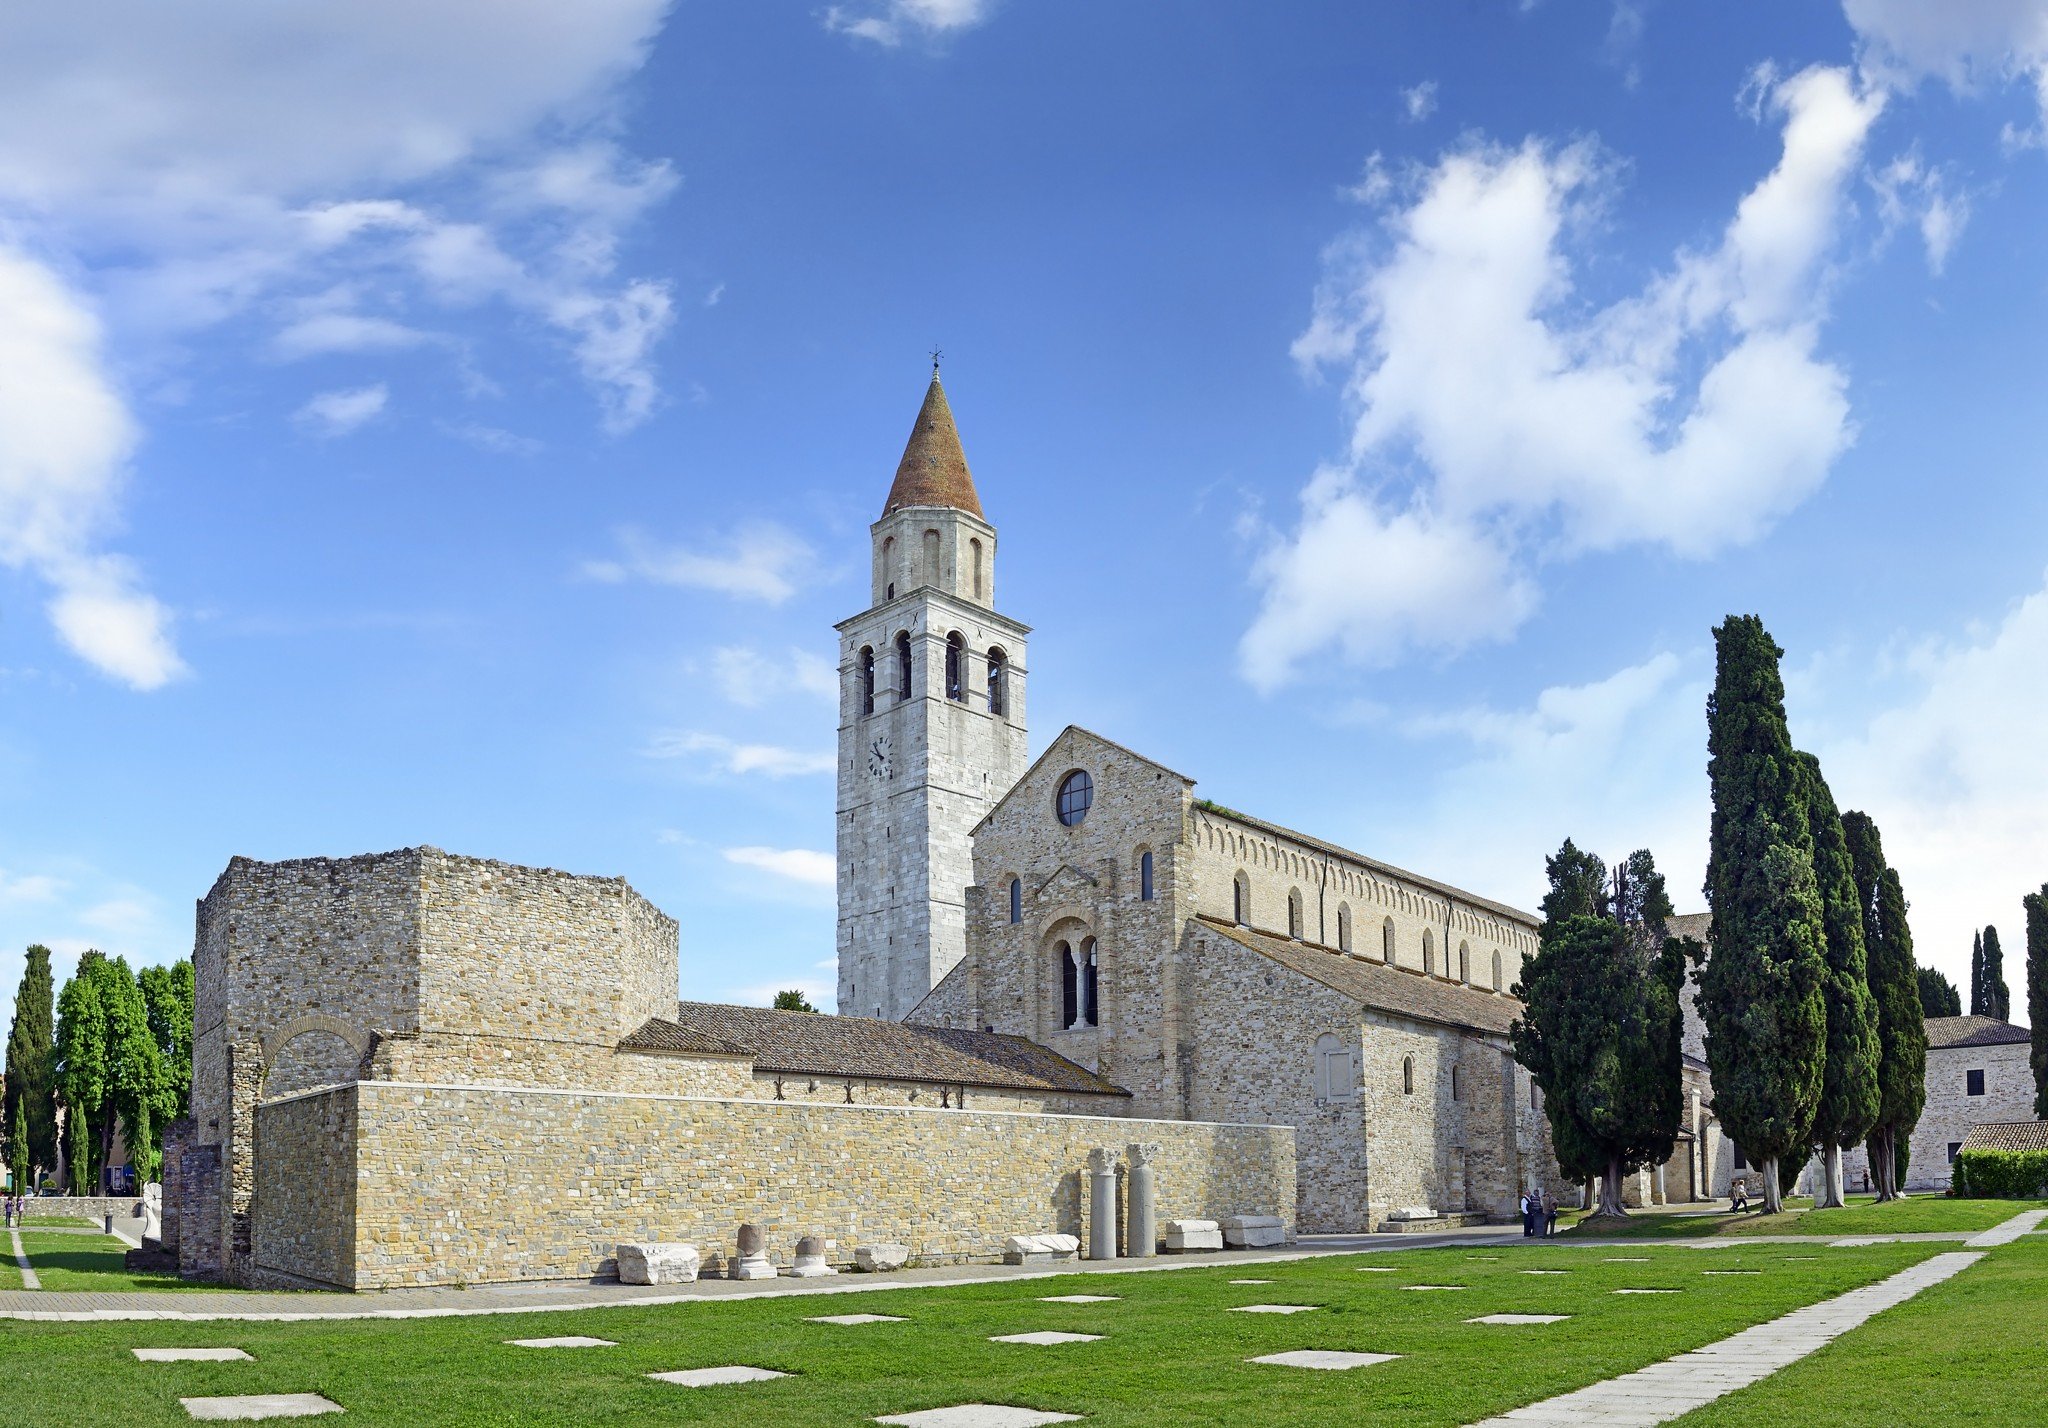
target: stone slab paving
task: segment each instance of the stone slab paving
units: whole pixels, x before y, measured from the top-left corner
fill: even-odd
[[[312,1416],[345,1412],[342,1406],[318,1394],[310,1393],[290,1393],[180,1398],[180,1402],[192,1419],[214,1421],[237,1420],[243,1421]]]
[[[617,1347],[616,1341],[586,1336],[555,1336],[537,1338],[515,1339],[504,1341],[508,1345],[517,1347],[545,1349],[560,1348]]]
[[[1269,1279],[1253,1278],[1242,1278],[1229,1281],[1230,1285],[1241,1286],[1250,1286],[1267,1285],[1275,1282]]]
[[[1571,1316],[1561,1315],[1518,1313],[1497,1313],[1477,1317],[1464,1321],[1470,1324],[1509,1325],[1540,1325],[1566,1321]]]
[[[230,1361],[252,1361],[252,1356],[242,1349],[234,1347],[200,1347],[196,1348],[135,1348],[131,1350],[136,1359],[143,1362]]]
[[[1609,1428],[1646,1428],[1675,1419],[1734,1390],[1759,1381],[1820,1348],[1879,1313],[1956,1274],[1983,1256],[1974,1253],[1952,1252],[1938,1255],[1880,1281],[1744,1330],[1728,1338],[1637,1371],[1490,1418],[1471,1428],[1517,1428],[1537,1424],[1596,1423]]]
[[[1403,1290],[1424,1292],[1433,1291],[1450,1291],[1461,1290],[1467,1287],[1458,1285],[1419,1284],[1402,1286]]]
[[[2009,1243],[2037,1229],[2048,1216],[2048,1210],[2025,1211],[1996,1227],[1973,1236],[1965,1241],[1966,1246],[1973,1248],[1991,1248]]]
[[[991,1342],[1022,1345],[1047,1346],[1098,1341],[1104,1336],[1056,1331],[1034,1331],[1015,1334],[989,1337]]]
[[[1388,1266],[1359,1266],[1356,1272],[1389,1273],[1399,1272],[1396,1267]]]
[[[1401,1356],[1390,1354],[1316,1350],[1299,1350],[1283,1352],[1251,1358],[1247,1362],[1320,1370],[1343,1371],[1390,1361]]]
[[[906,1321],[904,1316],[878,1314],[856,1313],[841,1315],[817,1316],[809,1317],[808,1322],[820,1323],[839,1326],[856,1326],[877,1323],[898,1323]]]
[[[1038,1428],[1048,1424],[1080,1421],[1078,1415],[1057,1413],[1005,1405],[964,1404],[877,1418],[875,1422],[888,1425],[902,1425],[906,1428]]]
[[[1569,1271],[1561,1269],[1525,1269],[1517,1272],[1527,1275],[1552,1276],[1568,1274]]]
[[[1119,1302],[1122,1296],[1093,1295],[1089,1294],[1073,1294],[1054,1296],[1041,1296],[1041,1302],[1073,1304],[1087,1304],[1113,1302]],[[1271,1281],[1232,1281],[1232,1283],[1265,1283]]]
[[[716,1386],[776,1379],[789,1376],[784,1372],[749,1366],[729,1365],[697,1369],[649,1373],[648,1378],[685,1387]]]
[[[1618,1288],[1611,1292],[1618,1295],[1636,1295],[1671,1294],[1683,1292],[1676,1288],[1650,1287],[1652,1288]]]
[[[1286,1315],[1310,1311],[1320,1306],[1269,1304],[1254,1304],[1233,1307],[1229,1312],[1238,1312]]]
[[[24,1250],[18,1230],[9,1230],[12,1243],[12,1252],[19,1268],[24,1288],[23,1292],[41,1292],[40,1282]]]
[[[1706,1276],[1719,1276],[1756,1275],[1763,1273],[1758,1269],[1733,1269],[1729,1270],[1705,1270],[1701,1273]]]

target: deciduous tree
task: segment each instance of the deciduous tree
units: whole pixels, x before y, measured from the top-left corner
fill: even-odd
[[[800,989],[788,989],[776,992],[772,1004],[773,1009],[804,1012],[813,1012],[817,1010],[808,1000]]]
[[[100,1130],[107,1116],[112,1080],[108,1057],[107,1015],[98,968],[105,959],[97,950],[88,950],[58,995],[56,1031],[57,1087],[68,1113],[71,1189],[75,1193],[96,1193],[104,1163],[104,1143]]]

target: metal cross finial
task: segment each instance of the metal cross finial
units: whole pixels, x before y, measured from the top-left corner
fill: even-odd
[[[929,354],[932,360],[934,378],[938,377],[942,355],[942,350],[935,345]]]

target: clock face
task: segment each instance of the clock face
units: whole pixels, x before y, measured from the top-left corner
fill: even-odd
[[[891,759],[891,747],[888,735],[877,735],[870,742],[868,752],[868,767],[871,774],[877,777],[887,777],[890,771]]]

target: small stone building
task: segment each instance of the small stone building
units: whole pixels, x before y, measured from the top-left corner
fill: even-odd
[[[1906,1190],[1948,1190],[1952,1180],[1952,1163],[1975,1127],[1981,1124],[2032,1121],[2036,1090],[2030,1062],[2030,1034],[2027,1028],[1985,1016],[1927,1017],[1926,1103],[1912,1134],[1905,1185]],[[1867,1152],[1860,1147],[1844,1153],[1844,1181],[1854,1189],[1870,1185]]]

